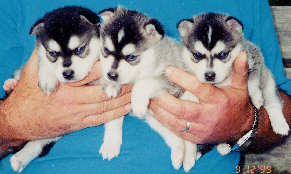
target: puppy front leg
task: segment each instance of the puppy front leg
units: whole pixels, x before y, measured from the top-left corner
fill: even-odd
[[[42,151],[44,146],[53,142],[59,141],[58,140],[62,137],[54,137],[56,138],[44,139],[40,140],[30,141],[19,151],[10,158],[10,163],[13,170],[17,172],[21,172],[32,160],[36,158],[40,155]]]
[[[56,89],[58,85],[58,80],[56,76],[55,71],[50,62],[49,64],[47,60],[42,60],[45,58],[40,58],[39,63],[39,68],[38,79],[39,77],[38,86],[41,88],[42,92],[48,95]]]
[[[181,167],[184,157],[185,151],[185,147],[184,140],[181,138],[177,136],[172,132],[161,124],[161,123],[151,116],[154,113],[152,113],[145,118],[147,123],[152,127],[152,129],[159,133],[159,134],[165,141],[170,148],[171,150],[171,160],[173,167],[177,170]]]
[[[261,89],[260,88],[260,80],[258,72],[254,71],[249,74],[248,81],[248,89],[249,95],[254,106],[258,109],[263,105],[264,101],[264,100]]]
[[[184,140],[185,146],[185,155],[183,161],[183,167],[185,172],[189,172],[195,164],[195,162],[197,159],[198,158],[197,153],[197,144],[194,144],[188,141]],[[185,91],[185,92],[180,98],[180,99],[187,100],[199,103],[199,99],[194,95],[191,93],[187,91]]]
[[[270,119],[271,125],[275,133],[282,135],[288,135],[288,133],[290,129],[288,124],[283,114],[283,108],[280,97],[278,90],[277,92],[276,84],[272,76],[271,72],[267,69],[265,69],[265,74],[269,74],[266,77],[265,81],[265,85],[263,89],[262,88],[264,99],[265,99],[264,104],[265,109],[268,113]]]
[[[105,124],[105,128],[103,144],[102,143],[101,147],[98,153],[102,155],[103,159],[107,159],[110,160],[113,158],[118,156],[120,152],[120,148],[122,143],[122,133],[123,117],[122,117]]]
[[[184,140],[185,142],[185,154],[183,162],[183,167],[185,172],[189,172],[195,164],[195,160],[196,161],[198,157],[197,156],[197,144],[194,144],[188,141]]]
[[[139,118],[143,118],[147,112],[148,110],[148,108],[149,100],[154,97],[158,95],[163,89],[163,80],[159,79],[155,79],[151,78],[152,79],[147,79],[141,80],[136,83],[135,84],[132,90],[131,103],[133,114],[139,117]]]
[[[103,143],[100,148],[99,153],[100,154],[102,155],[103,159],[107,159],[110,160],[113,158],[118,156],[120,152],[120,148],[122,143],[122,133],[123,117],[116,119],[105,124],[104,138]],[[111,83],[107,80],[105,78],[101,78],[99,82],[97,83],[101,84],[104,91],[107,95],[109,97],[113,98],[117,96],[119,94],[121,87],[119,84]]]

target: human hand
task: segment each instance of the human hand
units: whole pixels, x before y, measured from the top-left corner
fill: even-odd
[[[87,77],[81,81],[73,83],[59,84],[58,88],[48,96],[42,93],[38,85],[38,58],[35,50],[24,68],[20,79],[16,87],[6,100],[0,105],[1,112],[4,113],[6,122],[10,129],[7,133],[7,137],[10,139],[17,139],[30,140],[53,137],[65,134],[73,131],[92,126],[96,126],[120,117],[126,114],[130,111],[130,97],[131,86],[129,85],[125,86],[117,98],[110,100],[102,90],[100,86],[88,86],[84,85],[91,81],[95,80],[101,77],[101,69],[99,61],[96,63]]]
[[[234,63],[234,69],[232,75],[232,84],[226,87],[218,88],[209,84],[202,84],[196,77],[176,68],[170,67],[167,69],[167,73],[169,80],[179,85],[199,98],[200,103],[178,99],[167,93],[162,94],[161,96],[152,100],[150,106],[154,113],[154,117],[176,134],[181,137],[196,144],[201,144],[217,142],[223,142],[231,138],[234,139],[240,138],[245,132],[249,130],[253,122],[254,117],[250,114],[251,106],[249,102],[247,83],[248,70],[247,57],[246,53],[241,53],[236,59]],[[187,122],[191,123],[188,133],[184,132]]]

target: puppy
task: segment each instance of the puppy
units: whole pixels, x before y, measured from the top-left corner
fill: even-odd
[[[152,117],[152,112],[148,112],[148,108],[149,100],[160,95],[162,91],[167,91],[177,97],[179,97],[183,94],[183,90],[168,81],[164,72],[167,66],[175,66],[182,69],[184,67],[181,59],[183,47],[172,39],[164,35],[164,31],[162,26],[157,20],[136,11],[132,11],[119,7],[118,8],[102,10],[99,14],[103,20],[100,31],[100,37],[102,44],[100,61],[102,65],[102,71],[104,76],[101,83],[107,95],[111,97],[115,97],[119,93],[121,85],[131,83],[134,85],[132,90],[131,103],[134,115],[141,117],[145,117],[146,122],[156,131],[162,136],[171,149],[171,155],[172,163],[175,169],[179,169],[183,162],[185,171],[189,171],[194,165],[196,157],[196,146],[178,137]],[[122,143],[122,131],[123,117],[105,124],[105,130],[104,141],[99,152],[103,157],[103,159],[110,159],[118,155],[120,151],[120,147]]]
[[[249,68],[248,85],[248,90],[251,100],[255,107],[259,109],[262,105],[267,110],[274,132],[281,135],[288,135],[289,127],[284,117],[282,110],[282,103],[281,103],[273,76],[269,69],[264,64],[264,59],[260,50],[257,46],[244,38],[242,23],[234,17],[222,14],[207,13],[188,19],[181,20],[177,25],[181,38],[182,42],[185,47],[183,54],[183,58],[189,72],[193,73],[201,82],[213,84],[218,87],[221,87],[230,85],[232,79],[231,74],[233,70],[233,61],[242,50],[247,51]],[[217,145],[217,149],[222,155],[229,153],[231,149],[230,145],[224,144]]]
[[[30,34],[37,36],[37,53],[39,57],[38,70],[39,86],[43,92],[48,95],[56,89],[59,82],[73,82],[81,80],[90,72],[91,68],[99,56],[100,51],[98,48],[100,47],[99,36],[99,16],[90,10],[75,6],[70,6],[68,7],[60,8],[48,13],[42,18],[37,21],[30,30]],[[19,151],[11,157],[10,162],[14,171],[20,172],[28,165],[30,161],[37,157],[41,154],[43,148],[48,144],[55,142],[62,137],[54,137],[54,138],[30,141]],[[21,69],[16,71],[14,79],[7,81],[4,86],[4,89],[9,90],[13,90],[22,71]]]

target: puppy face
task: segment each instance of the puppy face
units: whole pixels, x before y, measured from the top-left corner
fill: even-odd
[[[51,68],[50,72],[53,72],[60,82],[72,82],[81,80],[87,75],[98,56],[100,44],[99,43],[99,29],[98,31],[99,23],[98,15],[86,9],[79,7],[67,7],[65,8],[56,10],[48,14],[34,25],[31,30],[31,34],[36,34],[38,42],[38,51],[40,58],[44,60],[49,66],[43,66],[38,68]],[[66,12],[71,10],[71,13]]]
[[[140,70],[141,55],[147,50],[163,38],[164,32],[160,24],[157,20],[153,19],[135,11],[131,11],[120,7],[117,8],[104,10],[98,14],[103,18],[103,25],[102,23],[100,33],[102,44],[101,59],[103,75],[108,80],[122,84],[125,84],[133,81],[139,72]]]
[[[230,16],[210,13],[198,16],[190,20],[183,20],[178,24],[178,28],[183,43],[186,47],[183,54],[187,65],[190,72],[194,73],[201,82],[208,83],[218,84],[222,82],[227,79],[232,71],[232,65],[234,60],[241,50],[242,48],[240,42],[243,36],[242,31],[242,26],[238,20]]]

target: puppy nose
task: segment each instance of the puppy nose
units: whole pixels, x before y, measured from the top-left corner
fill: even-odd
[[[68,80],[71,80],[74,76],[74,71],[72,70],[67,70],[63,72],[63,77]]]
[[[110,80],[117,81],[118,77],[118,74],[115,72],[111,72],[107,73],[107,75]]]
[[[214,81],[215,80],[215,76],[216,76],[215,72],[211,71],[210,72],[206,72],[205,75],[205,79],[208,81]]]

